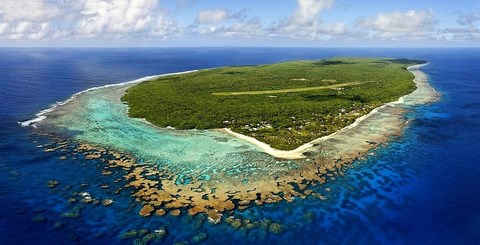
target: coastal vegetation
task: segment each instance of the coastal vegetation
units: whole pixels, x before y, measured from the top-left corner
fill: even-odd
[[[414,77],[406,68],[411,65],[425,63],[421,60],[370,58],[334,58],[322,60],[288,62],[264,65],[216,68],[178,75],[167,76],[138,84],[130,88],[121,99],[129,105],[129,116],[139,118],[143,118],[160,127],[170,126],[179,129],[202,129],[229,128],[234,131],[257,139],[268,144],[274,148],[284,150],[291,150],[314,139],[336,132],[382,104],[396,100],[400,97],[415,90]]]

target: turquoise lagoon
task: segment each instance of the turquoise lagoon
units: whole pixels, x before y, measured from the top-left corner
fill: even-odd
[[[108,148],[116,151],[132,154],[139,162],[158,166],[159,168],[166,167],[176,173],[186,175],[190,174],[203,175],[203,178],[210,178],[211,174],[236,175],[246,177],[252,175],[269,175],[273,169],[277,171],[287,171],[298,167],[293,161],[277,159],[265,153],[257,146],[248,142],[216,130],[176,130],[172,128],[159,128],[142,119],[128,118],[128,106],[119,100],[127,89],[135,83],[130,83],[106,86],[88,90],[77,94],[65,102],[61,103],[42,115],[47,117],[43,120],[32,124],[40,130],[71,136],[76,142],[86,143]],[[153,79],[149,78],[140,80]]]
[[[45,129],[53,133],[61,132],[72,137],[75,141],[108,148],[112,150],[131,154],[141,163],[145,163],[162,168],[166,167],[175,174],[188,175],[192,174],[204,179],[217,174],[221,176],[230,175],[248,182],[249,178],[257,176],[263,178],[269,175],[273,176],[293,170],[298,169],[299,165],[308,164],[317,157],[331,157],[341,159],[352,152],[364,154],[371,140],[381,142],[402,128],[403,113],[393,111],[416,105],[435,101],[436,93],[428,84],[425,74],[417,70],[422,66],[417,66],[411,71],[415,74],[418,89],[413,93],[372,112],[368,117],[356,123],[356,127],[348,127],[325,140],[315,142],[314,146],[307,150],[309,156],[299,160],[287,160],[273,157],[263,152],[261,148],[253,144],[217,130],[177,130],[173,128],[159,128],[142,119],[128,117],[128,106],[119,100],[125,93],[128,88],[139,82],[154,79],[158,76],[152,76],[125,83],[94,88],[78,93],[66,101],[58,104],[41,114],[41,120],[26,121],[40,130]]]

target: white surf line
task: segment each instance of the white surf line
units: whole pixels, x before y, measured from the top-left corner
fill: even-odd
[[[279,150],[271,147],[271,146],[252,137],[237,133],[227,128],[222,128],[221,131],[225,132],[238,138],[244,140],[257,146],[267,153],[273,156],[278,158],[289,159],[301,159],[306,157],[303,153],[305,152],[319,142],[329,139],[346,130],[356,127],[360,123],[366,119],[370,117],[376,113],[382,108],[393,105],[404,104],[404,98],[408,94],[401,97],[396,101],[387,103],[381,106],[374,109],[369,113],[363,116],[356,119],[355,122],[329,135],[318,138],[311,141],[300,146],[295,149],[287,151],[283,150]],[[429,63],[424,63],[426,64],[413,65],[406,68],[415,76],[413,81],[417,84],[424,81],[416,81],[419,79],[413,71],[417,71],[426,76],[423,72],[419,71],[418,69],[428,64]]]
[[[186,71],[173,73],[169,73],[157,75],[148,76],[144,77],[134,80],[120,83],[104,85],[103,86],[93,87],[79,92],[72,95],[71,97],[64,101],[53,103],[49,108],[42,110],[36,114],[35,113],[35,118],[26,121],[18,122],[21,126],[26,127],[30,126],[36,129],[36,124],[46,118],[47,114],[55,110],[59,106],[65,105],[76,98],[77,96],[87,92],[99,89],[120,86],[127,85],[131,85],[142,82],[156,79],[162,77],[174,75],[179,75],[199,71],[197,70],[189,70],[191,71]]]

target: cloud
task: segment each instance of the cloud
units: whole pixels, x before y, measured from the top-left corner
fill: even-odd
[[[410,10],[405,12],[397,11],[385,13],[380,13],[373,17],[366,18],[362,17],[357,18],[356,27],[365,31],[364,40],[402,41],[429,41],[437,39],[436,30],[437,21],[432,11],[416,10]]]
[[[430,11],[421,11],[409,10],[411,11],[403,12],[398,11],[387,13],[382,13],[378,14],[375,18],[367,20],[365,19],[360,19],[359,24],[365,28],[380,32],[396,33],[417,32],[433,31],[436,21],[432,12]]]
[[[480,31],[477,27],[471,26],[469,27],[464,27],[446,28],[444,31],[443,29],[443,33],[480,33]]]
[[[300,26],[310,25],[314,24],[317,20],[320,12],[333,6],[333,0],[297,0],[297,5],[298,5],[297,9],[291,17],[290,22],[291,25]]]
[[[41,39],[45,37],[49,34],[50,30],[48,23],[44,23],[38,24],[26,21],[23,21],[13,25],[5,23],[0,23],[0,35],[4,35],[10,39],[18,40],[21,39],[31,39],[36,40]]]
[[[128,33],[145,31],[155,18],[152,15],[153,10],[155,10],[158,4],[158,0],[80,0],[81,10],[80,9],[81,17],[78,27],[78,31],[87,34],[120,33]]]
[[[196,31],[202,35],[216,35],[224,37],[237,37],[250,39],[253,38],[262,39],[266,38],[267,32],[266,34],[265,29],[258,17],[254,17],[244,21],[238,21],[231,23],[227,25],[219,26],[201,27]]]
[[[196,22],[200,24],[218,23],[226,20],[229,18],[229,14],[227,10],[225,9],[218,9],[214,10],[207,10],[199,11],[197,17]]]
[[[480,42],[480,29],[476,24],[480,19],[480,12],[456,12],[458,18],[457,20],[458,26],[448,27],[443,29],[439,31],[439,35],[441,35],[443,39],[456,42],[460,41],[461,42]]]
[[[149,36],[159,38],[162,40],[168,39],[177,29],[177,24],[172,20],[166,17],[160,16],[159,16],[156,21],[150,28],[151,28],[148,34]]]
[[[287,17],[277,22],[273,22],[266,26],[258,17],[248,17],[248,10],[244,9],[234,13],[226,9],[199,11],[195,24],[191,26],[194,27],[196,32],[202,35],[216,35],[226,37],[235,37],[264,39],[287,38],[304,39],[317,40],[328,39],[334,36],[344,36],[351,32],[347,25],[341,22],[327,23],[322,22],[320,16],[321,12],[333,6],[333,0],[297,0],[297,8]]]
[[[189,26],[191,33],[203,35],[214,35],[224,37],[260,38],[266,38],[262,35],[265,34],[265,28],[262,24],[259,17],[248,17],[249,10],[245,8],[235,12],[228,9],[203,10],[198,12],[196,22]]]
[[[32,0],[28,1],[20,0],[2,0],[0,7],[0,16],[3,21],[10,22],[20,21],[37,22],[45,22],[50,20],[61,13],[60,9],[51,4],[47,4],[44,0]]]
[[[235,10],[226,8],[220,4],[216,7],[198,11],[190,25],[179,25],[172,13],[180,13],[180,24],[186,20],[184,15],[193,10],[196,0],[176,0],[176,5],[168,4],[164,6],[162,0],[0,0],[0,40],[123,40],[163,40],[173,37],[185,37],[199,35],[209,35],[220,40],[228,40],[220,38],[238,38],[255,39],[265,43],[273,39],[287,41],[293,39],[315,41],[330,40],[330,44],[337,40],[342,41],[376,42],[378,40],[395,41],[460,40],[480,41],[479,27],[480,15],[478,10],[467,12],[456,12],[458,19],[453,25],[438,29],[436,17],[431,10],[417,10],[385,12],[370,16],[357,18],[356,23],[348,23],[341,21],[326,21],[322,18],[324,13],[335,6],[337,11],[347,11],[350,6],[341,0],[296,0],[295,8],[283,13],[283,17],[265,22],[264,16],[249,16],[250,10],[246,8]],[[265,18],[272,18],[267,13]],[[168,6],[173,9],[164,9]]]
[[[459,24],[463,26],[472,25],[476,22],[480,20],[480,12],[478,13],[472,13],[474,12],[467,13],[457,12],[458,17],[457,22]]]
[[[442,34],[446,35],[445,38],[446,39],[453,41],[472,41],[479,42],[480,40],[480,30],[479,28],[472,25],[466,27],[462,26],[463,27],[457,27],[447,28],[441,31]]]
[[[42,0],[21,1],[13,0],[3,0],[0,6],[0,35],[8,38],[17,40],[20,39],[33,39],[35,40],[45,38],[50,33],[50,21],[62,13],[61,9],[49,4]]]
[[[265,36],[265,32],[262,24],[259,18],[255,17],[248,20],[248,21],[236,23],[225,29],[224,32],[229,36],[240,36],[248,38],[261,37]]]
[[[322,26],[321,27],[320,29],[322,33],[325,33],[331,35],[341,35],[348,34],[349,32],[347,25],[344,25],[346,24],[339,22],[335,22],[337,23],[326,24]]]
[[[83,37],[87,36],[93,38],[97,37],[110,39],[131,38],[154,38],[162,40],[167,39],[177,28],[176,22],[163,12],[159,5],[159,0],[80,0],[80,14],[74,31],[77,36]]]
[[[5,33],[9,32],[10,27],[8,23],[0,23],[0,35],[4,34]]]
[[[159,6],[159,0],[55,0],[2,0],[0,7],[0,38],[7,39],[80,39],[97,38],[108,39],[129,38],[142,36],[148,38],[154,37],[163,39],[170,36],[172,31],[176,30],[176,24]]]
[[[278,23],[269,28],[269,32],[274,36],[293,38],[316,40],[326,40],[338,35],[346,35],[351,32],[351,31],[346,24],[341,22],[327,23],[323,22],[321,18],[321,13],[326,10],[332,8],[334,4],[334,0],[297,0],[297,8],[289,17],[282,20]]]
[[[324,10],[330,8],[333,4],[333,0],[297,0],[297,7],[295,11],[291,15],[291,16],[280,21],[277,25],[269,29],[278,34],[284,35],[309,36],[315,35],[316,32],[319,31],[321,22],[320,19],[320,13]]]
[[[196,20],[196,24],[214,24],[233,20],[240,21],[244,20],[246,18],[248,10],[246,9],[242,9],[236,12],[232,12],[231,10],[225,9],[213,9],[211,10],[203,10],[198,12]]]

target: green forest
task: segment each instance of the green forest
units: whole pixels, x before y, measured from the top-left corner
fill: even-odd
[[[179,129],[200,129],[229,128],[233,131],[253,137],[277,149],[290,150],[312,140],[332,133],[352,123],[358,118],[385,103],[398,100],[398,98],[415,90],[414,77],[406,68],[411,65],[425,63],[421,60],[370,58],[334,58],[321,60],[296,61],[264,65],[216,68],[178,75],[165,76],[155,80],[143,82],[128,89],[122,100],[129,105],[129,117],[143,118],[160,127],[170,126]]]

